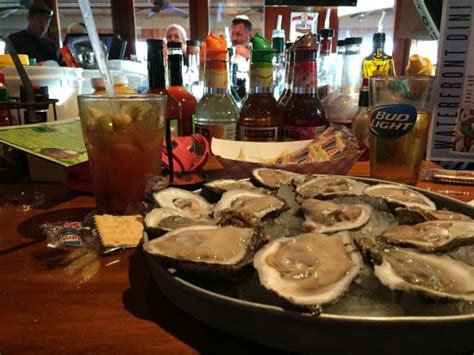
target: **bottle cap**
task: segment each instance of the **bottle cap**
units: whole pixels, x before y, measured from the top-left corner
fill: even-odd
[[[385,33],[381,32],[376,32],[375,34],[374,32],[373,38],[373,42],[384,42],[385,40]]]
[[[352,45],[361,44],[362,42],[362,37],[349,37],[345,39],[345,45]]]
[[[164,44],[164,40],[160,39],[147,39],[146,41],[148,46],[157,47],[162,48]]]
[[[284,40],[285,36],[285,30],[283,29],[274,29],[272,32],[272,38],[283,38]]]
[[[193,46],[199,47],[200,45],[200,41],[198,40],[186,40],[186,44],[188,47]]]
[[[206,60],[216,60],[223,61],[227,60],[227,44],[225,39],[221,34],[217,38],[211,31],[205,40],[206,46]]]
[[[167,48],[180,49],[182,49],[182,43],[180,42],[167,42]]]
[[[333,29],[328,28],[324,28],[319,31],[319,35],[320,34],[322,39],[329,39],[333,37],[334,31]]]
[[[319,45],[318,44],[316,35],[312,33],[308,33],[301,37],[296,40],[293,46],[294,55],[295,60],[309,61],[317,59],[317,54]]]
[[[251,62],[271,62],[273,58],[273,50],[269,42],[261,34],[257,33],[251,38],[252,47],[251,56]]]

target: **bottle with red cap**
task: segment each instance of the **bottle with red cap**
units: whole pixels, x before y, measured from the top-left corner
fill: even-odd
[[[296,40],[293,46],[294,58],[293,76],[291,88],[291,92],[283,105],[282,132],[283,141],[312,139],[316,137],[325,130],[328,124],[322,104],[317,95],[317,60],[318,48],[317,35],[309,33]]]

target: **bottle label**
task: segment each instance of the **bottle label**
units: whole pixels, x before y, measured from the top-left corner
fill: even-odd
[[[316,138],[318,136],[325,130],[326,126],[283,126],[283,137],[284,141],[304,140]]]
[[[404,136],[412,130],[416,122],[417,115],[417,111],[414,106],[406,104],[399,104],[395,105],[385,105],[376,107],[371,111],[370,128],[371,132],[378,137],[387,138],[398,138]]]
[[[212,137],[222,139],[235,140],[236,136],[236,124],[218,125],[201,124],[195,122],[195,132],[203,135],[210,142]]]
[[[305,90],[312,89],[317,89],[317,66],[316,61],[295,61],[294,67],[293,82],[293,87],[295,88],[297,87]]]
[[[267,88],[271,88],[273,85],[273,67],[272,63],[263,62],[251,63],[250,78],[250,82],[252,87]]]
[[[208,87],[226,89],[228,88],[228,78],[227,65],[225,61],[206,61],[206,67],[205,65],[206,73],[205,72],[206,86]]]
[[[258,127],[248,127],[240,126],[239,131],[240,140],[245,141],[262,141],[273,142],[278,140],[278,127],[266,127],[262,128]]]

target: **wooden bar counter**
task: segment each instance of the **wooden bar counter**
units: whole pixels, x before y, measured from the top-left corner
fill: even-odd
[[[279,353],[278,351],[225,333],[201,323],[182,312],[162,295],[152,280],[141,248],[113,255],[99,257],[82,249],[67,251],[49,249],[39,228],[40,223],[67,220],[81,221],[95,207],[94,196],[73,192],[59,183],[28,183],[11,185],[0,185],[0,198],[4,201],[14,194],[23,191],[42,191],[46,196],[46,204],[24,213],[13,207],[4,207],[0,211],[0,353],[5,354],[24,352],[37,353],[51,352],[58,353],[72,352],[77,353],[89,352],[126,353],[145,352],[166,354],[223,353]],[[474,200],[474,187],[420,182],[418,186],[464,201]],[[216,159],[210,159],[205,169],[211,178],[227,176]],[[368,176],[368,162],[357,162],[349,174],[355,176]]]

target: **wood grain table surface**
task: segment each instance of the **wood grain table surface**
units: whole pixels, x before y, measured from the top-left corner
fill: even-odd
[[[10,185],[0,184],[0,196],[4,205],[0,205],[0,354],[31,352],[74,353],[128,353],[145,352],[167,354],[223,353],[227,354],[262,353],[280,353],[280,351],[230,335],[206,325],[185,314],[164,297],[153,282],[143,254],[140,248],[113,255],[99,257],[93,253],[80,249],[71,252],[49,249],[39,228],[40,223],[69,220],[81,221],[95,206],[93,195],[83,194],[69,190],[60,183],[28,183]],[[46,204],[25,213],[3,202],[20,191],[42,191],[46,197]],[[474,200],[474,187],[421,182],[418,186],[465,201]],[[211,158],[204,169],[211,178],[225,177],[226,173],[215,159]],[[349,174],[355,176],[369,176],[368,162],[357,162]]]

